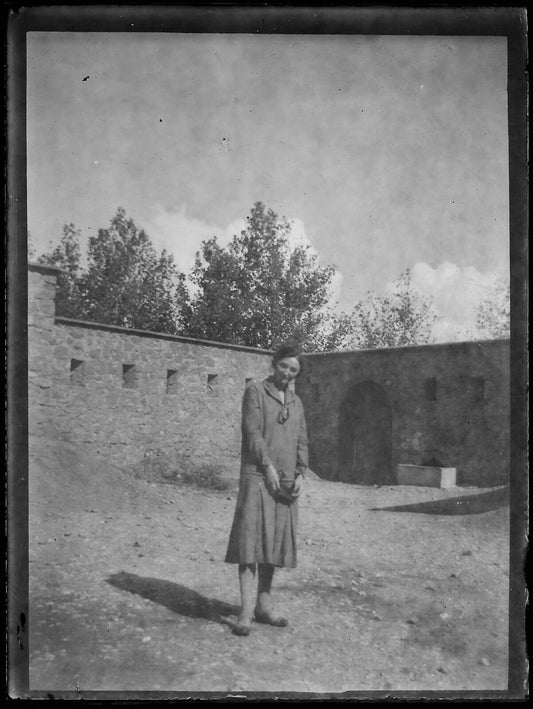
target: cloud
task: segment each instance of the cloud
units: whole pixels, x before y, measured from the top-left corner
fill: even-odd
[[[463,326],[456,321],[447,319],[439,316],[432,329],[432,333],[436,342],[452,342],[469,341],[476,338],[476,333],[475,322],[468,326]]]
[[[318,253],[307,236],[305,227],[303,221],[298,218],[292,218],[287,220],[292,228],[288,239],[291,249],[294,249],[299,246],[309,246],[313,254],[318,255]]]
[[[156,205],[152,216],[145,222],[139,225],[145,230],[155,247],[159,250],[165,249],[172,254],[178,267],[183,273],[188,274],[193,267],[196,253],[200,248],[202,241],[216,235],[219,245],[226,246],[231,240],[234,234],[238,234],[247,227],[246,219],[236,219],[224,227],[206,222],[188,215],[186,205],[180,205],[176,208],[171,210],[166,209],[161,205]],[[292,249],[306,244],[317,257],[318,253],[307,236],[305,226],[302,220],[298,218],[288,218],[291,228],[289,243]],[[332,300],[337,300],[340,296],[343,276],[340,272],[336,271],[332,280],[330,291]]]
[[[432,297],[435,309],[438,315],[433,331],[436,342],[453,341],[470,339],[474,336],[477,311],[480,301],[487,297],[502,274],[492,271],[483,273],[472,266],[461,267],[449,262],[443,262],[436,269],[423,262],[418,262],[411,268],[412,284],[422,295]]]
[[[200,249],[201,242],[216,235],[219,244],[224,247],[229,243],[233,235],[238,233],[247,226],[244,219],[238,219],[223,227],[189,216],[185,205],[181,205],[175,209],[168,210],[158,204],[152,215],[142,226],[158,250],[165,249],[174,256],[179,269],[185,273],[189,273],[193,266],[196,252]]]
[[[310,240],[307,235],[304,223],[300,218],[290,218],[288,220],[291,227],[291,231],[288,239],[291,250],[299,246],[308,246],[312,254],[319,258],[319,253]],[[329,288],[329,295],[331,303],[337,303],[340,299],[342,290],[343,276],[339,270],[335,270]]]

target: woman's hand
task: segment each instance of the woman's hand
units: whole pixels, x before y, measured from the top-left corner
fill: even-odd
[[[273,496],[280,488],[279,476],[277,470],[273,465],[268,465],[265,471],[265,484],[268,491]]]
[[[293,496],[297,498],[300,494],[302,490],[303,486],[303,476],[301,475],[297,475],[295,479],[293,491]]]

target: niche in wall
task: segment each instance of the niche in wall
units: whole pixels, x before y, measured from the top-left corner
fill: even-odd
[[[72,358],[70,362],[70,380],[71,384],[80,386],[84,386],[86,382],[86,369],[84,361],[78,359]]]
[[[138,383],[137,367],[133,364],[122,364],[122,370],[123,382],[122,384],[123,388],[136,388]]]
[[[220,379],[218,374],[214,373],[209,373],[207,377],[207,392],[208,396],[219,396],[219,391]]]
[[[173,369],[167,369],[166,388],[166,394],[178,394],[178,374],[177,370]]]

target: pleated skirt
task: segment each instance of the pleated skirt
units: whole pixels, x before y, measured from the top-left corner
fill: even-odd
[[[247,564],[259,563],[269,564],[279,567],[295,567],[297,563],[296,535],[298,512],[298,499],[289,505],[276,501],[266,490],[262,475],[245,474],[240,477],[239,492],[225,560],[226,563]]]

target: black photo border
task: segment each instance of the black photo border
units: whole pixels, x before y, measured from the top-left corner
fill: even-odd
[[[301,6],[265,4],[193,3],[148,5],[91,3],[86,5],[5,3],[3,9],[7,24],[5,46],[6,83],[6,184],[7,370],[7,582],[7,603],[8,697],[12,699],[53,698],[51,693],[29,692],[28,615],[28,438],[26,136],[26,33],[39,31],[106,32],[202,32],[268,34],[316,34],[506,36],[508,48],[508,95],[511,309],[511,419],[509,645],[508,689],[504,692],[394,692],[390,690],[323,695],[250,693],[245,696],[259,701],[273,696],[302,701],[321,699],[387,701],[477,700],[522,701],[528,696],[525,622],[527,598],[525,576],[527,548],[529,497],[528,470],[528,352],[527,348],[528,260],[527,35],[527,12],[524,7],[486,6],[435,6],[405,7],[394,5],[371,6],[308,4]],[[229,700],[224,693],[148,692],[54,692],[53,697],[118,701],[197,698]]]

